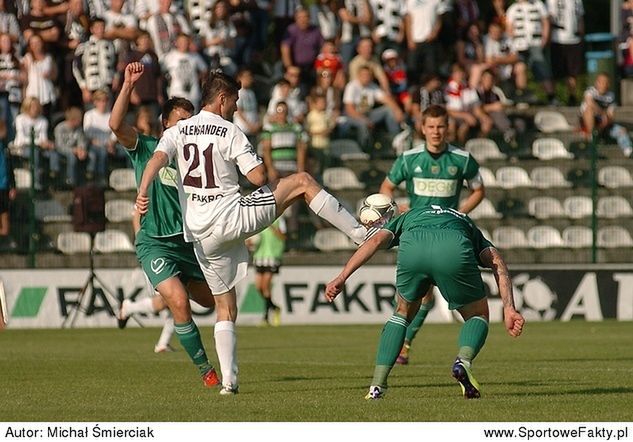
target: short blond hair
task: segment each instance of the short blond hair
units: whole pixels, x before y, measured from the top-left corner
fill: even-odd
[[[99,90],[94,91],[92,95],[92,99],[93,101],[104,98],[104,99],[108,100],[109,99],[109,95],[107,91],[102,89],[97,89]]]
[[[40,108],[41,110],[41,105],[37,97],[29,96],[24,99],[21,105],[20,110],[21,113],[27,113],[33,103],[36,103]]]

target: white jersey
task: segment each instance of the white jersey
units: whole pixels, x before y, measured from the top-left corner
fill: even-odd
[[[560,44],[577,44],[581,42],[582,38],[578,33],[579,22],[583,20],[584,12],[583,4],[581,0],[547,0],[547,8],[552,20],[552,42]]]
[[[185,240],[190,242],[203,239],[213,232],[215,222],[222,219],[226,211],[240,199],[237,166],[243,175],[263,163],[242,131],[232,123],[213,113],[203,110],[191,118],[180,121],[174,126],[165,131],[156,149],[167,154],[170,161],[177,158],[179,196],[183,215]]]
[[[507,21],[511,24],[513,33],[513,45],[517,51],[523,51],[527,50],[532,46],[539,46],[542,41],[542,20],[548,19],[547,9],[541,0],[528,0],[530,1],[514,3],[507,9]]]

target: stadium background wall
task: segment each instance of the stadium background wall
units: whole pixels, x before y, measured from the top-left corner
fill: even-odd
[[[599,321],[604,319],[633,320],[633,265],[613,266],[581,266],[558,270],[550,266],[528,266],[511,268],[517,306],[528,321],[571,320]],[[324,285],[339,271],[338,267],[289,267],[284,268],[275,280],[273,297],[283,310],[283,323],[290,324],[381,323],[390,315],[394,292],[394,268],[390,266],[368,266],[361,269],[350,279],[345,291],[334,304],[327,303],[323,296]],[[0,272],[7,300],[9,316],[8,328],[58,328],[73,309],[86,274],[83,270],[18,270]],[[117,308],[116,302],[97,287],[93,293],[88,293],[73,326],[78,327],[115,327],[116,323],[114,315]],[[138,270],[122,269],[118,270],[99,270],[99,276],[115,294],[127,297],[148,296],[143,274]],[[238,288],[239,322],[243,325],[254,325],[260,322],[263,304],[253,286],[252,273]],[[492,274],[484,272],[483,279],[489,293],[491,321],[496,322],[502,320],[502,306]],[[448,310],[443,298],[438,297],[438,302],[428,318],[428,322],[451,322],[456,320]],[[215,316],[194,305],[196,320],[201,326],[215,323]],[[159,326],[163,323],[159,316],[139,317],[144,326]]]

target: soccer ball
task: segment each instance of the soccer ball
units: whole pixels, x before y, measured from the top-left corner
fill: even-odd
[[[374,227],[378,225],[383,225],[397,214],[397,206],[393,200],[387,195],[376,193],[366,197],[359,210],[359,219],[361,223],[367,227]]]

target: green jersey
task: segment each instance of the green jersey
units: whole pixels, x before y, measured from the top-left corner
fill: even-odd
[[[428,152],[424,144],[419,147],[405,152],[396,160],[387,176],[390,182],[397,186],[404,181],[410,200],[410,208],[426,207],[435,204],[445,207],[458,208],[460,194],[464,180],[468,181],[468,186],[473,189],[479,188],[482,184],[478,163],[469,153],[449,144],[446,150],[439,155],[435,155]]]
[[[274,167],[281,172],[296,172],[297,168],[297,147],[300,142],[307,142],[307,134],[300,125],[291,123],[285,124],[272,123],[265,126],[261,134],[261,140],[269,140],[271,145],[271,155]]]
[[[274,228],[278,229],[282,233],[286,233],[285,221],[281,217],[276,220],[267,228],[260,233],[260,241],[253,255],[253,263],[257,266],[267,266],[271,267],[280,265],[281,260],[285,247],[285,240],[279,237],[273,229]]]
[[[149,237],[168,237],[183,234],[181,209],[178,196],[177,183],[177,172],[175,166],[172,164],[161,169],[157,178],[152,181],[148,192],[150,200],[148,212],[141,219],[141,228]],[[138,186],[147,163],[152,156],[158,144],[158,139],[139,134],[135,148],[126,150],[132,161],[135,172],[136,181]]]
[[[415,208],[391,220],[383,228],[389,230],[394,236],[391,245],[392,247],[400,244],[400,238],[407,232],[419,231],[423,230],[432,231],[450,230],[459,234],[469,240],[479,262],[479,255],[485,248],[494,247],[492,243],[486,239],[474,223],[468,216],[457,211],[451,208],[444,208],[438,205],[433,205],[425,208]]]

